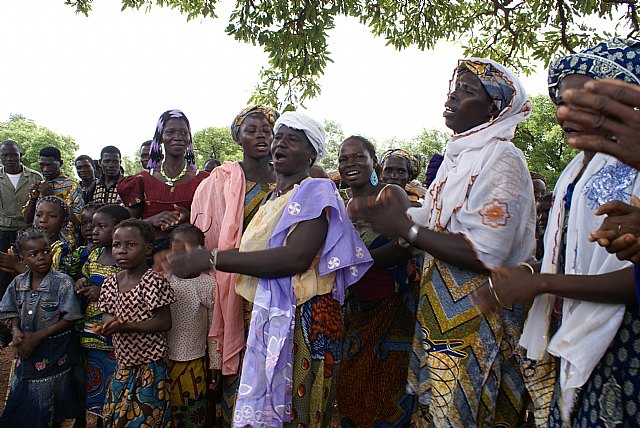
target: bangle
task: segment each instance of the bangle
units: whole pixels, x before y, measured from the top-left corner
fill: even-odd
[[[414,223],[409,230],[407,234],[407,241],[413,244],[418,236],[420,230],[420,226],[419,225]]]
[[[218,250],[219,249],[215,248],[210,252],[211,256],[209,259],[210,267],[213,270],[215,270],[217,265],[217,260]]]
[[[488,282],[489,289],[494,298],[500,306],[504,306],[500,300],[494,288],[492,281],[491,275],[489,275]]]
[[[530,270],[531,274],[535,274],[535,271],[531,264],[524,262],[522,262],[517,265],[520,267],[525,267]]]

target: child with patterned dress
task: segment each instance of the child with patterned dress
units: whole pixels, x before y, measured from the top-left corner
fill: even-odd
[[[72,279],[66,275],[52,269],[52,253],[47,236],[41,231],[29,231],[18,237],[15,251],[30,270],[14,278],[0,303],[0,319],[11,320],[13,332],[13,345],[17,347],[17,357],[14,363],[6,405],[0,419],[0,427],[32,427],[59,426],[64,419],[74,419],[82,416],[83,410],[81,405],[83,392],[79,374],[82,368],[78,343],[73,323],[82,317],[79,301],[74,292]]]
[[[162,276],[148,268],[147,259],[153,250],[154,230],[150,224],[138,219],[127,219],[116,225],[113,232],[112,253],[121,271],[105,280],[100,291],[99,308],[102,312],[102,325],[95,327],[94,332],[103,336],[112,336],[117,362],[116,369],[108,389],[103,410],[103,421],[106,426],[129,426],[166,427],[171,423],[170,382],[165,361],[167,346],[165,332],[171,328],[171,311],[169,305],[176,300],[168,281]]]
[[[93,327],[101,324],[102,316],[98,303],[101,288],[106,278],[120,271],[112,254],[112,233],[115,226],[123,220],[130,218],[129,213],[123,206],[112,204],[103,206],[96,211],[92,220],[93,229],[91,236],[93,249],[90,253],[87,261],[82,268],[82,277],[76,281],[76,292],[84,297],[86,306],[82,332],[80,340],[85,360],[85,386],[86,394],[85,401],[87,411],[101,417],[107,388],[116,366],[116,359],[111,338],[100,335],[93,331]],[[101,426],[102,419],[98,419],[98,426]]]
[[[104,204],[95,203],[91,203],[84,206],[81,211],[80,218],[80,229],[81,245],[72,252],[70,258],[70,264],[69,275],[76,281],[82,277],[82,268],[87,261],[90,253],[95,247],[92,236],[93,234],[93,226],[92,221],[94,213]]]
[[[206,374],[207,362],[206,355],[209,355],[209,367],[213,371],[211,387],[215,388],[220,375],[221,357],[213,341],[207,337],[213,308],[216,284],[213,276],[205,273],[191,277],[181,278],[174,275],[169,279],[177,301],[171,307],[172,328],[167,334],[169,363],[171,382],[171,400],[173,424],[177,427],[204,427],[207,416],[207,389]],[[184,223],[172,231],[169,237],[172,249],[191,247],[195,248],[204,246],[204,233],[194,225]]]

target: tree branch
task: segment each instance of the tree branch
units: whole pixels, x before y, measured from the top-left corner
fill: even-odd
[[[564,0],[557,0],[558,14],[560,20],[561,26],[561,43],[564,48],[570,53],[575,53],[574,49],[569,42],[567,36],[567,31],[568,21],[566,15],[566,9],[565,11],[566,5]]]

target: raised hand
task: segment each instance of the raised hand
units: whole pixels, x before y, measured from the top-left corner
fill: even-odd
[[[582,127],[585,133],[581,135],[570,137],[568,143],[572,146],[581,150],[606,153],[637,169],[640,169],[640,109],[640,87],[615,79],[593,80],[585,84],[583,89],[568,89],[562,96],[565,105],[559,107],[557,113],[558,118],[567,121],[578,124]]]
[[[403,236],[413,224],[406,214],[407,209],[411,206],[404,189],[394,185],[389,185],[379,193],[377,197],[373,196],[357,198],[353,198],[350,202],[349,206],[349,210],[353,219],[363,219],[370,223],[373,229],[377,232],[390,237],[396,237]]]

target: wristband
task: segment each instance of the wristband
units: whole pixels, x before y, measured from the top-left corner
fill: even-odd
[[[418,236],[420,230],[420,226],[419,225],[414,223],[412,227],[409,230],[407,234],[408,241],[413,244]]]
[[[210,252],[211,256],[209,259],[210,266],[212,270],[215,270],[217,265],[217,261],[218,249],[215,248]]]

